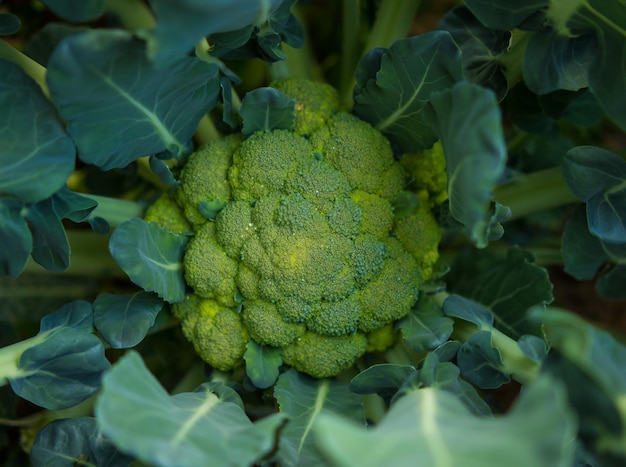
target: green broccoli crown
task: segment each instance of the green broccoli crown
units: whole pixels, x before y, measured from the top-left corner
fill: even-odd
[[[432,264],[419,258],[423,255],[436,257],[439,230],[437,225],[425,221],[427,241],[411,242],[411,224],[397,222],[392,202],[405,187],[404,170],[394,158],[388,141],[370,125],[349,114],[336,112],[336,105],[313,106],[329,90],[316,84],[295,86],[293,82],[281,88],[287,93],[296,88],[294,99],[304,107],[296,116],[296,131],[280,130],[254,133],[244,140],[230,136],[225,142],[212,143],[192,155],[184,168],[176,197],[194,230],[184,257],[185,278],[200,305],[182,316],[183,330],[209,364],[217,360],[207,354],[225,352],[215,346],[220,342],[235,346],[238,366],[243,335],[259,344],[280,348],[285,362],[315,377],[329,377],[352,365],[368,348],[381,349],[384,339],[376,338],[377,345],[368,344],[368,334],[377,333],[408,313],[417,300],[419,286],[426,276],[421,268]],[[205,214],[208,201],[217,209],[213,218]],[[230,333],[221,342],[215,333],[224,328]],[[412,215],[432,216],[427,208]],[[226,358],[220,357],[220,370]],[[395,230],[401,225],[401,236]]]

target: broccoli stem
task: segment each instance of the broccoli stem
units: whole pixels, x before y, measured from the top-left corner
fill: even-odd
[[[352,107],[352,90],[355,84],[354,73],[360,59],[365,54],[372,49],[378,47],[389,48],[395,40],[404,38],[408,35],[416,14],[421,2],[418,0],[410,1],[382,0],[377,12],[376,19],[370,31],[362,53],[358,56],[354,50],[353,55],[345,57],[349,60],[351,69],[341,72],[350,77],[350,81],[343,84],[341,101],[348,109]],[[351,43],[354,39],[348,38],[348,46],[351,47]],[[352,12],[355,6],[349,6]],[[351,60],[352,56],[357,58]]]
[[[360,0],[343,0],[342,5],[342,50],[341,48],[342,59],[340,69],[339,91],[342,98],[342,105],[348,108],[352,105],[352,92],[354,84],[354,73],[360,57],[361,4]]]
[[[40,87],[45,97],[49,99],[50,93],[46,81],[46,68],[41,65],[13,47],[3,40],[0,40],[0,58],[3,58],[16,64],[21,67],[23,71],[31,77]]]
[[[102,218],[108,222],[110,226],[115,227],[126,221],[136,217],[142,217],[144,213],[146,206],[139,202],[97,195],[83,193],[82,195],[97,202],[98,206],[91,213],[88,220],[98,217]]]
[[[106,9],[117,17],[124,28],[131,32],[133,32],[144,29],[152,29],[156,24],[155,18],[146,3],[140,0],[107,0]]]
[[[8,384],[11,379],[17,377],[21,374],[21,370],[19,368],[19,361],[23,353],[29,348],[45,341],[49,333],[48,332],[38,333],[37,335],[4,347],[0,349],[0,387]]]
[[[530,214],[577,202],[578,200],[571,192],[565,183],[560,166],[516,177],[511,183],[497,187],[494,191],[496,201],[510,208],[512,213],[509,220],[521,218]]]

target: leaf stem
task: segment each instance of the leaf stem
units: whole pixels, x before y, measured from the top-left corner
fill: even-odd
[[[342,0],[342,45],[341,52],[342,58],[340,68],[339,90],[342,101],[342,105],[348,108],[352,106],[352,95],[354,83],[354,73],[360,57],[361,35],[361,0]]]
[[[523,57],[527,43],[531,36],[530,32],[518,30],[512,30],[512,34],[509,47],[507,52],[497,57],[497,62],[503,65],[505,69],[504,73],[508,84],[509,89],[519,82],[523,80]]]
[[[108,222],[112,227],[116,227],[122,223],[135,217],[143,217],[146,208],[145,204],[139,202],[97,195],[81,193],[82,195],[97,202],[98,206],[94,209],[89,217],[91,219],[98,217],[102,218]]]
[[[494,191],[496,201],[510,208],[512,213],[509,220],[521,218],[530,214],[577,202],[578,200],[571,192],[565,183],[560,166],[527,174],[518,175],[511,183],[497,187]]]
[[[46,68],[41,65],[13,47],[3,40],[0,40],[0,58],[3,58],[16,64],[21,67],[23,71],[31,77],[40,87],[45,97],[49,99],[50,93],[46,81]]]
[[[19,360],[24,352],[31,347],[45,341],[49,333],[48,332],[44,332],[7,346],[0,348],[0,387],[1,387],[9,383],[10,379],[17,377],[20,373],[19,366]]]

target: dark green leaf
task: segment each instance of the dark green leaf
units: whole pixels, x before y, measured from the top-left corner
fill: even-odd
[[[537,336],[533,335],[524,335],[519,338],[518,344],[524,355],[530,359],[535,362],[540,363],[544,360],[547,354],[548,350],[545,340]]]
[[[239,123],[235,115],[232,99],[232,81],[225,77],[220,78],[220,85],[222,89],[222,121],[227,124],[231,128],[235,128]]]
[[[424,110],[424,116],[437,133],[441,141],[446,159],[450,210],[453,217],[464,225],[470,239],[479,248],[485,247],[491,234],[493,212],[489,213],[490,200],[493,194],[493,189],[500,180],[504,172],[507,153],[501,123],[501,116],[497,101],[492,91],[466,82],[459,82],[451,89],[433,94],[430,101]]]
[[[180,181],[176,179],[168,166],[160,159],[154,156],[150,156],[149,161],[149,165],[151,169],[159,178],[164,184],[171,187],[175,187],[179,185]]]
[[[449,340],[432,351],[433,354],[437,355],[439,362],[446,362],[454,360],[456,358],[457,354],[461,347],[461,342],[454,340]]]
[[[113,348],[130,348],[141,342],[155,322],[157,316],[163,307],[163,301],[151,293],[143,292],[137,292],[129,295],[117,295],[105,293],[99,294],[93,304],[94,312],[94,325],[104,340]]]
[[[572,465],[576,420],[567,405],[563,388],[550,378],[542,378],[524,391],[513,408],[505,417],[478,417],[472,414],[457,397],[446,391],[430,388],[416,390],[399,399],[392,407],[380,423],[368,430],[334,414],[324,414],[313,427],[318,444],[333,466],[357,466],[370,467],[387,465],[394,466],[468,466],[503,465],[514,467]]]
[[[45,316],[41,319],[40,328],[40,332],[43,332],[62,327],[69,327],[87,332],[93,331],[93,309],[90,303],[83,300],[77,300],[63,306],[55,312]]]
[[[465,4],[481,22],[490,28],[502,30],[511,30],[515,28],[549,4],[549,0],[466,0]]]
[[[342,415],[363,425],[365,424],[363,402],[362,397],[351,392],[346,385],[334,380],[325,379],[315,380],[291,368],[280,376],[274,390],[274,395],[280,407],[280,412],[288,416],[289,421],[281,432],[278,457],[280,463],[286,465],[319,465],[325,462],[315,444],[314,434],[312,428],[322,414],[333,413]]]
[[[34,260],[45,268],[50,271],[59,272],[65,271],[69,266],[70,260],[70,245],[61,219],[55,211],[53,197],[36,203],[28,207],[26,219],[30,228],[33,239],[33,248],[32,255]]]
[[[17,65],[0,58],[0,109],[0,142],[0,192],[14,195],[26,202],[34,202],[47,198],[62,187],[74,169],[75,155],[75,146],[66,134],[54,108],[44,96],[38,85]]]
[[[142,36],[148,40],[148,50],[150,58],[160,62],[170,61],[186,54],[202,39],[213,34],[239,30],[245,27],[264,23],[267,18],[282,2],[281,0],[224,0],[208,2],[200,2],[193,0],[183,0],[173,3],[168,0],[149,0],[157,19],[157,25],[155,29],[142,32]]]
[[[8,13],[0,13],[0,36],[5,35],[10,35],[14,34],[20,30],[21,23],[18,17],[12,14]]]
[[[51,22],[46,24],[33,35],[24,47],[23,52],[41,65],[45,66],[57,45],[66,37],[81,32],[87,31],[89,28],[83,25],[76,25],[59,22]]]
[[[282,357],[280,349],[272,347],[259,345],[251,339],[246,346],[246,351],[244,354],[244,359],[246,363],[246,373],[254,385],[259,388],[264,389],[271,387],[275,382],[279,375],[279,371],[282,364]]]
[[[417,376],[417,370],[412,366],[387,363],[374,365],[361,372],[352,379],[349,386],[350,391],[360,395],[377,394],[386,400],[391,399],[407,380],[411,379]]]
[[[493,314],[485,307],[473,301],[456,294],[452,294],[447,297],[443,304],[443,311],[446,316],[456,317],[472,323],[481,328],[485,327],[486,328],[492,327],[494,319]]]
[[[57,15],[71,22],[87,22],[98,18],[104,14],[106,0],[41,0],[46,5]]]
[[[133,282],[147,291],[155,292],[166,301],[172,303],[184,300],[186,286],[183,275],[183,257],[188,238],[184,236],[174,234],[154,223],[148,223],[139,218],[134,218],[118,226],[111,236],[109,244],[111,255]]]
[[[103,467],[125,467],[130,465],[133,459],[119,452],[112,443],[101,434],[98,429],[96,419],[91,417],[83,417],[79,418],[68,418],[55,420],[45,425],[38,433],[30,452],[32,464],[41,467],[54,467],[80,465]]]
[[[389,138],[402,152],[414,152],[431,147],[437,137],[430,124],[430,119],[422,112],[432,93],[450,88],[454,83],[462,78],[461,54],[449,33],[444,31],[434,31],[396,41],[389,49],[382,53],[379,49],[374,51],[375,57],[367,56],[360,62],[356,74],[357,82],[354,93],[354,113],[362,119],[370,123]]]
[[[587,88],[576,92],[570,91],[556,91],[549,94],[538,97],[539,104],[546,114],[555,119],[560,119],[581,126],[591,126],[600,122],[605,115],[604,111],[599,104],[595,96]],[[561,138],[565,137],[561,134]]]
[[[449,338],[453,328],[453,321],[444,315],[439,305],[430,297],[422,295],[419,300],[416,307],[410,311],[408,315],[399,322],[398,326],[409,347],[418,352],[432,350],[445,342]]]
[[[22,353],[19,362],[19,376],[10,379],[11,388],[21,397],[50,410],[58,410],[76,405],[99,391],[101,374],[111,366],[104,354],[104,348],[99,338],[81,329],[65,326],[55,330],[40,343],[29,348]]]
[[[553,30],[534,32],[530,37],[526,46],[523,63],[523,69],[524,79],[528,87],[536,94],[546,94],[558,90],[564,90],[575,91],[588,86],[588,71],[593,60],[597,53],[597,42],[594,34],[585,34],[572,38],[563,36]]]
[[[513,338],[517,338],[524,334],[541,335],[540,324],[528,319],[527,310],[534,306],[542,306],[553,301],[552,286],[546,269],[534,265],[532,255],[519,248],[508,249],[506,259],[487,251],[469,250],[459,254],[447,277],[449,290],[459,295],[479,302],[495,315],[495,327]]]
[[[497,62],[497,57],[507,51],[510,44],[511,32],[487,28],[464,5],[453,9],[443,16],[437,26],[438,29],[449,31],[462,53],[464,77],[469,81],[492,89],[496,95],[499,102],[503,99],[507,91],[507,82],[503,70],[503,66]]]
[[[515,125],[525,131],[538,134],[550,139],[557,138],[560,133],[553,118],[547,115],[540,104],[538,96],[533,93],[522,81],[509,90],[505,101],[507,113]]]
[[[496,388],[510,381],[509,375],[502,372],[503,367],[500,352],[491,344],[491,332],[487,331],[479,331],[471,336],[462,346],[457,356],[457,363],[464,377],[477,386],[484,389],[492,388]]]
[[[626,282],[626,266],[622,265],[616,265],[600,277],[596,283],[596,288],[599,294],[604,297],[609,298],[621,299],[626,298],[626,289],[623,287]]]
[[[0,250],[0,277],[8,275],[12,277],[16,277],[21,273],[25,266],[32,250],[33,243],[31,233],[22,213],[25,204],[16,199],[12,198],[0,197],[0,244],[4,246]]]
[[[562,238],[562,255],[564,263],[564,268],[567,273],[580,280],[590,279],[594,277],[607,260],[607,256],[600,240],[589,232],[585,207],[581,204],[567,223]]]
[[[253,464],[270,452],[275,443],[276,431],[283,422],[283,416],[270,416],[253,425],[239,404],[223,399],[211,385],[203,385],[194,392],[169,396],[164,389],[146,367],[138,353],[130,351],[103,377],[103,391],[97,402],[95,412],[100,430],[122,451],[136,456],[143,461],[151,465],[190,467],[205,465],[249,466]]]
[[[266,87],[256,89],[247,93],[244,97],[239,112],[243,119],[243,126],[242,133],[247,136],[257,131],[270,131],[276,129],[294,130],[295,114],[294,110],[295,102],[282,92],[272,88]]]
[[[156,154],[166,151],[173,157],[183,157],[189,149],[189,141],[201,118],[216,102],[219,91],[218,67],[192,57],[181,57],[166,67],[159,68],[149,62],[145,55],[145,45],[127,32],[119,30],[96,30],[73,35],[63,40],[55,50],[48,63],[47,79],[53,101],[68,124],[67,131],[76,142],[81,160],[105,169],[122,168],[142,156]]]
[[[587,203],[587,218],[589,230],[601,240],[610,243],[626,243],[626,161],[612,152],[592,146],[579,146],[568,151],[562,165],[564,178],[568,187],[576,197]]]

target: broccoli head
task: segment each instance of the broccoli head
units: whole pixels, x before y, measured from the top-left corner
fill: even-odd
[[[220,369],[239,366],[246,338],[281,350],[284,362],[315,377],[330,377],[353,365],[366,350],[380,350],[394,341],[392,323],[406,315],[416,302],[420,285],[428,276],[437,253],[439,229],[427,207],[397,220],[392,202],[406,187],[405,173],[385,137],[367,123],[350,114],[339,112],[335,93],[326,86],[307,82],[292,81],[275,85],[297,102],[295,132],[284,129],[255,133],[244,139],[232,136],[205,146],[191,156],[183,169],[175,198],[194,230],[184,256],[185,278],[194,295],[174,307],[185,333],[205,360]],[[215,216],[207,216],[207,208],[215,208]]]

